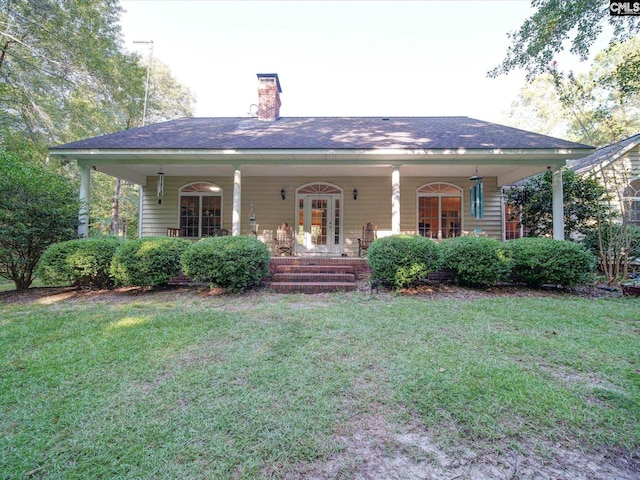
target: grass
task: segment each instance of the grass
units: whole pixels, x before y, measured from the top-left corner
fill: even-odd
[[[92,302],[92,297],[46,303],[0,304],[0,478],[285,478],[297,478],[306,467],[337,458],[349,451],[348,439],[372,416],[381,415],[399,429],[409,426],[429,432],[444,449],[462,444],[473,450],[542,447],[548,440],[586,449],[635,452],[640,446],[640,302],[635,299],[588,300],[571,297],[494,298],[470,301],[437,300],[385,295],[372,298],[357,293],[316,296],[254,294],[234,296],[161,293]],[[350,478],[354,472],[346,468],[335,477]]]
[[[0,277],[0,292],[11,291],[16,289],[14,282],[5,278]],[[31,286],[33,288],[38,287],[42,287],[43,283],[37,278],[35,278]]]

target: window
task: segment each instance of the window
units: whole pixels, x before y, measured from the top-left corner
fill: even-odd
[[[422,186],[418,190],[418,234],[425,237],[436,239],[454,237],[460,236],[462,231],[462,189],[454,185],[443,183],[433,183]]]
[[[629,210],[629,221],[634,224],[640,226],[640,197],[632,198],[631,204]]]
[[[520,224],[520,214],[519,210],[516,206],[505,204],[505,240],[510,240],[517,239],[522,237],[522,230]]]
[[[180,189],[180,224],[181,236],[186,237],[202,237],[215,235],[215,231],[222,228],[222,189],[218,186],[214,184],[205,182],[196,182],[185,186]]]
[[[624,198],[626,218],[630,223],[640,226],[640,179],[639,179],[632,182],[624,191]]]

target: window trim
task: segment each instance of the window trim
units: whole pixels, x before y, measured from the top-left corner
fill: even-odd
[[[224,204],[224,197],[222,187],[215,183],[207,181],[194,181],[181,186],[178,190],[178,222],[181,231],[181,235],[185,238],[202,238],[203,220],[203,197],[220,197],[220,224],[218,229],[223,229],[223,222],[224,214],[223,210]],[[185,229],[187,228],[182,226],[182,197],[199,197],[198,208],[198,236],[187,236]],[[184,189],[198,185],[207,186],[207,190],[197,190],[184,192]]]
[[[438,229],[436,237],[425,237],[439,240],[443,238],[441,226],[442,222],[442,198],[460,198],[460,214],[459,237],[464,230],[464,189],[457,185],[447,182],[436,181],[427,183],[420,186],[416,189],[416,221],[415,225],[417,234],[420,235],[420,198],[426,197],[433,198],[438,198]]]
[[[636,178],[630,182],[624,190],[622,199],[623,205],[620,206],[628,210],[624,212],[624,220],[629,222],[631,224],[640,226],[640,213],[638,213],[637,219],[633,219],[634,205],[638,205],[638,209],[640,212],[640,178]]]
[[[628,209],[625,213],[625,220],[629,222],[629,224],[640,226],[640,196],[625,196],[622,201],[628,204],[624,206]],[[638,214],[634,216],[634,211],[638,211]]]

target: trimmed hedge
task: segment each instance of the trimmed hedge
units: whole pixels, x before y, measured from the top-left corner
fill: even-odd
[[[114,281],[110,273],[111,262],[122,242],[119,238],[112,236],[104,236],[85,239],[78,239],[52,244],[42,255],[37,272],[37,277],[46,285],[57,285],[69,283],[77,287],[106,288],[113,287]]]
[[[127,241],[122,244],[114,256],[110,271],[117,284],[127,286],[146,286],[155,287],[167,285],[170,280],[182,272],[181,257],[185,250],[190,246],[191,242],[185,239],[169,237],[148,237],[140,239]]]
[[[507,245],[495,239],[483,237],[469,236],[448,239],[439,244],[442,250],[444,267],[450,269],[453,274],[454,283],[472,286],[490,286],[500,281],[506,280],[511,272],[511,254]]]
[[[270,256],[268,248],[264,243],[252,237],[244,236],[223,236],[206,238],[192,244],[184,253],[182,260],[185,274],[195,280],[209,282],[216,286],[229,289],[233,291],[241,291],[258,284],[265,277],[269,274],[269,268]]]
[[[506,244],[512,252],[513,262],[512,272],[515,277],[536,288],[546,285],[552,285],[566,287],[588,284],[593,282],[593,275],[597,259],[583,245],[568,241],[555,240],[550,238],[535,238],[529,237],[511,241]]]
[[[430,239],[419,236],[401,235],[395,235],[375,240],[368,249],[368,263],[372,270],[371,277],[380,281],[383,285],[400,289],[416,282],[427,278],[428,274],[437,271],[441,265],[441,252],[437,243]]]

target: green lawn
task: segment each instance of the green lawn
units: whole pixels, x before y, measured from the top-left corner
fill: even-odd
[[[553,461],[549,445],[561,445],[575,452],[606,451],[609,458],[629,457],[640,448],[640,301],[630,298],[599,300],[572,297],[492,298],[469,301],[356,293],[314,296],[257,294],[222,296],[183,291],[73,299],[53,298],[46,302],[0,304],[0,478],[88,479],[93,478],[304,478],[314,471],[321,478],[355,478],[362,467],[365,449],[353,446],[368,434],[391,459],[400,453],[417,463],[437,461],[418,449],[404,447],[379,433],[382,428],[397,434],[427,435],[442,452],[520,452],[528,450]]]

